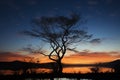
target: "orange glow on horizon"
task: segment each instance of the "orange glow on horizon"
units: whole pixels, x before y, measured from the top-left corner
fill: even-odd
[[[112,61],[116,59],[120,59],[120,55],[118,55],[119,53],[114,55],[110,55],[114,53],[99,52],[92,52],[90,53],[83,53],[85,54],[81,53],[78,53],[67,56],[66,56],[62,59],[62,63],[77,64],[88,64],[92,63],[107,62]],[[41,63],[53,62],[46,56],[45,56],[38,54],[29,54],[28,56],[26,55],[20,55],[20,53],[8,53],[4,54],[4,53],[0,55],[1,57],[0,61],[12,61],[16,60],[25,61],[25,59],[28,63],[31,59],[34,63],[35,62],[39,61]]]
[[[68,56],[64,56],[63,60],[62,58],[62,63],[67,64],[89,64],[103,62],[107,62],[112,61],[116,59],[120,59],[120,56],[118,52],[117,54],[102,52],[92,52],[90,53],[83,53],[85,54],[79,53],[73,54]],[[4,53],[0,55],[1,56],[0,61],[11,61],[18,60],[22,61],[31,62],[31,61],[37,63],[35,62],[39,61],[39,63],[46,63],[51,62],[53,61],[48,58],[48,57],[38,54],[31,54],[27,56],[28,55],[20,55],[20,53]],[[90,68],[82,67],[65,67],[64,69],[63,67],[63,72],[66,73],[84,73],[82,74],[86,73],[90,73],[90,71],[91,73]],[[48,72],[48,73],[52,70],[48,69],[39,69],[35,70],[39,72],[37,73],[42,72]],[[111,71],[111,69],[102,69],[101,67],[101,72]]]
[[[118,59],[120,59],[120,54],[119,53],[116,55],[110,55],[114,53],[99,52],[90,52],[92,53],[87,53],[83,54],[79,53],[81,54],[72,54],[74,55],[64,57],[62,61],[64,62],[62,63],[76,64],[87,64],[94,63],[107,62],[112,61]]]

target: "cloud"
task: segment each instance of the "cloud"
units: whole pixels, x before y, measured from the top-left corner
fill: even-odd
[[[120,54],[119,52],[115,51],[111,51],[110,54],[114,56],[119,56]]]
[[[74,48],[67,48],[67,50],[77,53],[80,52],[78,51]]]
[[[116,59],[120,59],[120,52],[114,52],[116,51],[108,52],[93,52],[88,50],[84,50],[84,51],[77,53],[72,54],[68,56],[65,56],[62,61],[64,63],[78,64],[81,63],[85,64],[90,63],[106,62],[111,61]],[[35,62],[37,58],[38,59],[39,59],[41,63],[50,62],[52,61],[47,58],[49,57],[42,56],[38,54],[31,55],[31,57],[29,57],[30,55],[29,56],[21,55],[21,53],[17,52],[0,52],[0,61],[12,61],[17,60],[24,61],[24,60],[29,61],[33,58]]]
[[[0,62],[7,62],[16,61],[16,60],[20,61],[31,62],[29,61],[35,62],[40,61],[40,63],[52,62],[49,58],[38,53],[39,54],[28,54],[30,53],[26,54],[26,52],[21,51],[23,52],[4,52],[0,51]]]
[[[29,57],[24,55],[20,55],[20,53],[8,52],[0,52],[0,61],[11,61],[18,60],[22,61],[26,58],[31,58]]]
[[[120,59],[120,52],[93,52],[87,51],[89,52],[81,52],[73,54],[69,56],[65,56],[63,60],[64,63],[78,64],[80,63],[85,64],[93,63],[106,62],[112,61],[116,59]]]
[[[101,43],[101,39],[97,38],[95,39],[93,39],[89,42],[93,44],[97,44]]]

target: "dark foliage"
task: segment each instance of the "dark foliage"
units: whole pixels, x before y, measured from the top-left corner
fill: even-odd
[[[76,25],[79,21],[79,23],[83,21],[82,20],[81,17],[77,14],[73,14],[68,17],[64,16],[58,16],[48,17],[44,16],[37,19],[35,19],[32,21],[35,26],[32,26],[32,29],[30,30],[23,31],[24,34],[34,37],[39,38],[43,41],[49,43],[51,48],[52,48],[51,52],[49,54],[41,53],[42,54],[49,57],[49,59],[50,59],[56,62],[56,65],[54,65],[59,67],[55,67],[58,69],[56,69],[58,73],[62,73],[62,69],[63,69],[61,61],[65,54],[67,49],[70,49],[69,46],[76,43],[80,43],[79,42],[88,40],[93,36],[88,34],[87,33],[86,31],[81,29],[80,26],[81,25]]]

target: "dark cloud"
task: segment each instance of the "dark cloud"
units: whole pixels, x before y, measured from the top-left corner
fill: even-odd
[[[111,51],[110,54],[113,55],[120,55],[120,53],[116,51]]]
[[[80,52],[74,49],[76,48],[67,48],[67,50],[72,51],[76,53],[78,53]]]
[[[102,57],[113,57],[118,58],[119,57],[120,59],[120,52],[113,51],[109,52],[98,52],[86,51],[82,51],[80,52],[75,54],[69,55],[72,56],[81,56],[94,57],[99,57],[97,56]]]
[[[84,50],[82,51],[88,53],[91,52],[89,49],[84,49],[86,50]]]
[[[15,52],[0,52],[0,61],[11,61],[18,60],[22,61],[27,58],[31,58],[29,57],[28,57],[24,55],[20,55],[20,53],[18,52],[13,53]]]
[[[97,38],[95,39],[93,39],[89,42],[93,44],[97,44],[101,43],[101,39]]]

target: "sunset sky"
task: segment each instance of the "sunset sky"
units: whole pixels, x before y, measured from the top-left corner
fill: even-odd
[[[38,39],[33,38],[20,34],[21,31],[31,29],[31,23],[32,19],[41,17],[42,16],[66,15],[71,13],[72,11],[75,12],[80,13],[83,19],[88,21],[80,27],[85,27],[89,34],[93,34],[93,38],[100,38],[100,40],[94,40],[89,43],[81,42],[82,43],[76,45],[77,47],[76,49],[78,52],[67,51],[67,53],[63,60],[64,63],[70,62],[74,64],[77,63],[84,63],[103,62],[110,61],[115,59],[119,59],[120,57],[120,0],[0,0],[0,61],[8,61],[19,60],[23,60],[27,58],[34,57],[36,61],[38,58],[41,62],[45,62],[49,61],[49,59],[39,54],[31,54],[27,52],[21,51],[21,49],[29,45],[34,45],[32,46],[36,47],[40,45],[44,45],[44,50],[50,50],[47,43],[45,46],[44,43]]]

